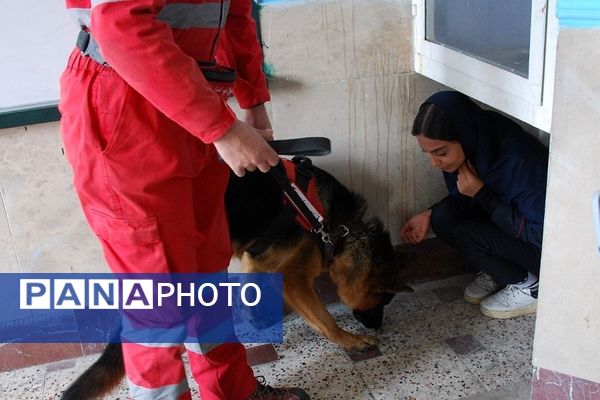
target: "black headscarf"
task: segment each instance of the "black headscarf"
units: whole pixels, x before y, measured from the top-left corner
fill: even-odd
[[[530,221],[543,223],[548,157],[547,149],[538,141],[510,119],[496,112],[483,110],[466,96],[453,90],[436,93],[427,99],[425,103],[432,103],[441,108],[451,119],[466,158],[475,168],[478,175],[488,187],[498,194],[505,202],[514,206]],[[457,173],[443,173],[450,194],[460,197],[456,184]]]

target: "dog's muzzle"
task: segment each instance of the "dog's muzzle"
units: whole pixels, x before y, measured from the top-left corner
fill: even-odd
[[[354,317],[367,328],[372,329],[378,329],[382,326],[383,316],[384,307],[392,300],[396,293],[385,293],[382,298],[380,302],[376,307],[366,310],[354,310],[353,313]]]

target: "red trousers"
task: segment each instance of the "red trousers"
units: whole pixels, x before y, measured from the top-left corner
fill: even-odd
[[[232,253],[224,204],[224,196],[229,174],[228,166],[219,162],[214,146],[205,144],[165,116],[121,79],[116,72],[74,51],[61,78],[61,129],[66,156],[73,169],[73,182],[86,218],[102,245],[106,260],[112,271],[117,273],[218,272],[227,269]],[[174,398],[191,398],[181,358],[181,344],[173,343],[155,345],[123,343],[123,350],[126,372],[132,395],[135,399]],[[186,342],[192,372],[200,387],[202,399],[245,399],[255,389],[256,383],[242,344],[205,345]]]

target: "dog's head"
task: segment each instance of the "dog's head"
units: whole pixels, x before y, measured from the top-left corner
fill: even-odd
[[[335,258],[330,270],[331,277],[337,286],[340,299],[351,308],[356,319],[368,328],[377,329],[382,325],[384,306],[390,302],[396,293],[413,291],[404,282],[401,277],[402,262],[396,257],[388,232],[384,230],[382,222],[375,218],[365,223],[360,223],[353,227]]]

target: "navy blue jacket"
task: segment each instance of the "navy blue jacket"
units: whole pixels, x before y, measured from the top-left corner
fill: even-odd
[[[439,92],[430,97],[426,102],[435,104],[445,111],[451,119],[466,157],[473,165],[484,186],[472,199],[459,193],[456,185],[457,173],[444,173],[444,177],[450,196],[454,196],[479,207],[489,214],[492,222],[504,231],[539,248],[542,242],[548,160],[548,152],[546,147],[511,120],[496,112],[483,110],[466,96],[456,92]]]

